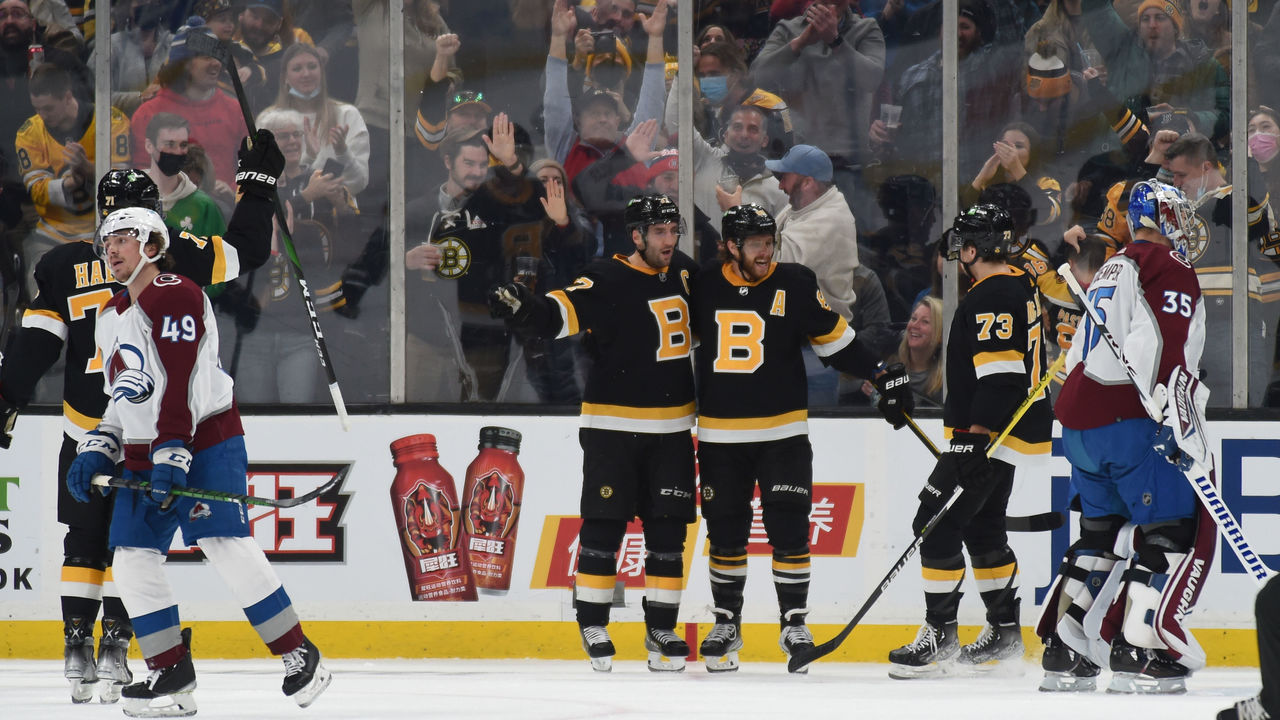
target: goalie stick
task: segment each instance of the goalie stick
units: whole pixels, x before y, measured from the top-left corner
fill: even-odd
[[[1206,467],[1196,458],[1189,471],[1184,470],[1183,474],[1218,526],[1221,535],[1254,579],[1261,585],[1269,579],[1271,572],[1248,543],[1235,517],[1226,506],[1213,482],[1215,470],[1211,453]],[[1150,392],[1143,386],[1136,371],[1111,333],[1095,307],[1088,302],[1084,290],[1071,272],[1069,266],[1065,264],[1059,268],[1059,275],[1064,279],[1075,302],[1082,307],[1104,341],[1125,371],[1150,417],[1158,423],[1163,420],[1163,407],[1156,407]]]
[[[279,508],[295,507],[316,499],[344,481],[350,470],[350,464],[340,470],[328,481],[316,489],[297,497],[281,499],[259,497],[229,492],[181,487],[175,487],[170,490],[169,495],[205,500],[235,503],[247,506],[267,506]],[[93,477],[92,484],[98,487],[126,488],[136,490],[146,490],[151,486],[147,482],[100,474]]]
[[[854,616],[836,636],[807,650],[801,649],[788,659],[788,672],[795,673],[813,662],[834,652],[844,641],[918,550],[927,536],[955,503],[965,490],[958,484],[944,505],[926,524],[902,554]],[[1015,411],[1007,426],[987,448],[986,454],[989,459],[1007,437],[1012,429],[1036,400],[1042,395],[1056,372],[1056,368],[1051,367]]]
[[[310,320],[311,328],[320,362],[326,374],[329,391],[343,430],[350,430],[350,420],[318,318],[314,297],[307,281],[290,235],[283,204],[278,195],[274,193],[273,201],[279,234],[298,284]],[[252,138],[257,129],[231,52],[226,43],[203,33],[191,32],[187,42],[192,53],[208,55],[220,61],[228,70],[248,132],[247,145],[252,147]]]
[[[1050,511],[1031,515],[1019,516],[1005,516],[1006,532],[1046,532],[1061,528],[1065,523],[1065,515],[1058,511]],[[936,459],[941,454],[936,446],[911,417],[904,413],[908,426]]]

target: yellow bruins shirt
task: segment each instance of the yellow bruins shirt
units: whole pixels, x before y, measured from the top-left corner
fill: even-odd
[[[947,438],[957,431],[968,431],[971,425],[980,425],[998,434],[1011,420],[1014,412],[1037,384],[1046,368],[1041,306],[1036,288],[1026,272],[1010,267],[1008,272],[997,273],[975,283],[957,307],[949,333],[946,360],[948,394],[944,406],[944,425]],[[992,457],[1016,464],[1029,456],[1047,454],[1050,449],[1052,416],[1047,392],[1041,392]]]
[[[89,181],[69,195],[63,190],[62,179],[68,171],[64,156],[66,145],[73,141],[82,146],[91,164],[96,156],[95,128],[96,115],[90,106],[90,119],[75,130],[71,137],[56,137],[50,133],[39,115],[32,116],[20,128],[14,141],[21,176],[40,217],[37,229],[41,234],[67,242],[92,239],[95,228],[94,203],[94,181]],[[111,110],[111,163],[113,167],[124,167],[129,161],[129,119],[113,106]]]
[[[855,332],[840,315],[830,308],[818,287],[816,276],[810,268],[794,263],[774,263],[765,278],[755,282],[744,281],[727,263],[706,269],[698,276],[693,305],[694,330],[701,342],[695,358],[698,383],[698,436],[702,442],[737,443],[777,440],[807,433],[807,380],[802,349],[807,343],[826,364],[861,377],[873,377],[878,360],[855,336]]]

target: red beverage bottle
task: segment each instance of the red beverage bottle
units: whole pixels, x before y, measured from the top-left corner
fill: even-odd
[[[499,595],[507,593],[511,584],[512,566],[525,475],[516,460],[522,436],[517,430],[500,427],[485,427],[480,430],[479,453],[468,468],[464,484],[463,500],[464,504],[467,555],[475,584],[481,593]]]
[[[468,567],[467,556],[458,543],[462,534],[462,520],[453,479],[440,464],[435,436],[428,434],[418,434],[404,437],[392,442],[390,447],[397,472],[390,489],[391,501],[401,542],[411,599],[421,601],[473,601],[478,598]]]

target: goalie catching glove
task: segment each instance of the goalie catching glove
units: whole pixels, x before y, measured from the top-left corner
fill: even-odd
[[[259,129],[253,136],[251,146],[247,137],[242,140],[238,154],[236,181],[238,188],[243,193],[258,196],[269,200],[274,198],[278,179],[285,169],[285,159],[271,132],[265,129]]]
[[[910,384],[910,379],[902,363],[896,363],[885,368],[883,372],[873,379],[873,383],[880,395],[877,405],[878,410],[887,422],[891,424],[896,431],[907,424],[907,414],[914,412],[914,399]]]
[[[490,289],[487,297],[490,313],[493,318],[519,322],[529,315],[532,296],[532,292],[523,284],[512,282],[499,286],[495,286]]]

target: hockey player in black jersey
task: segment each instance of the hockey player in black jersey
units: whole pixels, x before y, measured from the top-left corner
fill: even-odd
[[[684,226],[676,204],[665,195],[642,195],[629,201],[624,217],[635,251],[596,261],[570,286],[538,297],[516,282],[491,289],[488,302],[493,315],[549,339],[589,332],[587,344],[594,361],[588,374],[581,413],[580,443],[583,451],[582,517],[574,593],[575,607],[585,649],[596,671],[609,671],[615,650],[607,630],[617,571],[616,557],[629,521],[637,516],[642,520],[646,548],[644,609],[649,668],[655,671],[683,671],[689,647],[674,631],[683,587],[683,555],[686,526],[695,520],[693,443],[694,400],[689,303],[691,283],[696,264],[676,247]]]
[[[752,519],[751,500],[758,481],[765,527],[773,553],[773,576],[780,616],[780,647],[788,656],[814,641],[805,623],[810,575],[809,545],[812,479],[812,451],[807,432],[807,384],[802,347],[810,345],[825,364],[860,377],[876,377],[878,358],[855,335],[844,319],[827,305],[812,270],[798,263],[775,263],[776,222],[769,212],[757,204],[731,207],[722,218],[727,261],[704,269],[697,278],[693,306],[693,325],[702,342],[696,357],[702,514],[707,523],[711,585],[716,623],[700,646],[709,672],[736,671],[747,568],[747,545]],[[906,413],[913,408],[908,382],[884,383],[889,374],[881,373],[876,386]]]
[[[1026,457],[1048,453],[1052,420],[1048,395],[1041,392],[990,460],[985,449],[1008,422],[1045,370],[1041,308],[1035,286],[1025,272],[1007,264],[1013,225],[1008,213],[993,204],[978,204],[959,216],[948,236],[948,258],[957,260],[974,283],[957,308],[950,331],[946,356],[948,394],[944,406],[944,427],[952,445],[941,455],[919,496],[920,506],[911,527],[917,534],[947,501],[958,484],[964,492],[923,541],[920,550],[926,608],[925,621],[913,642],[890,652],[890,678],[907,679],[941,674],[956,664],[968,672],[990,670],[1004,660],[1020,661],[1023,651],[1020,626],[1017,559],[1008,544],[1004,519],[1016,464]],[[986,608],[986,624],[974,642],[960,647],[957,634],[957,615],[965,569],[964,548],[968,551],[979,593]]]
[[[97,682],[101,702],[114,702],[132,677],[125,660],[133,628],[112,582],[110,554],[107,543],[111,501],[94,492],[89,503],[74,502],[66,489],[65,476],[79,444],[98,423],[109,399],[103,393],[102,361],[94,342],[96,313],[122,288],[94,252],[92,242],[71,242],[48,251],[34,269],[38,294],[24,314],[22,324],[0,366],[0,447],[8,448],[18,412],[31,401],[38,381],[67,349],[63,390],[64,438],[58,464],[58,520],[67,525],[61,579],[61,602],[65,641],[65,675],[71,683],[72,702],[81,703],[92,700]],[[238,169],[253,179],[240,182],[241,196],[224,237],[198,237],[170,228],[170,250],[178,272],[203,285],[227,281],[262,265],[269,256],[275,183],[285,161],[269,132],[259,130],[251,149],[241,146]],[[154,183],[140,170],[113,170],[100,180],[97,201],[100,218],[120,208],[139,206],[160,212],[159,193]],[[93,624],[102,609],[102,632],[96,663],[93,646]]]

